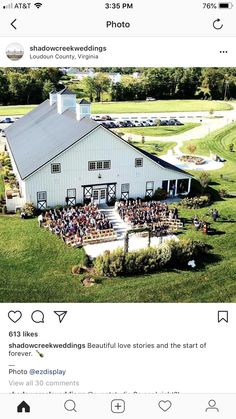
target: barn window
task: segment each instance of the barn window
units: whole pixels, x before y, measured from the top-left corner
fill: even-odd
[[[57,173],[61,173],[61,164],[59,163],[53,163],[55,164],[51,164],[51,173],[53,174]]]
[[[38,201],[46,200],[47,199],[47,195],[46,191],[41,191],[43,192],[39,192],[38,191],[37,196]]]
[[[89,170],[96,170],[96,162],[89,162],[88,164]]]
[[[135,161],[135,167],[143,167],[143,158],[136,158]]]
[[[103,169],[110,169],[111,162],[109,161],[104,161],[103,164]]]
[[[88,170],[107,170],[111,168],[111,161],[107,160],[109,161],[89,161],[88,164]]]
[[[101,170],[103,167],[103,162],[102,161],[98,161],[97,164],[97,170]]]

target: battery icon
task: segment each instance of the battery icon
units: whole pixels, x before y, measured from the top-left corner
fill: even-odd
[[[234,5],[230,2],[223,2],[219,3],[219,8],[222,9],[231,9],[233,6]]]

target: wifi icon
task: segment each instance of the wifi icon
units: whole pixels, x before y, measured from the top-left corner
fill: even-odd
[[[34,4],[35,7],[39,9],[41,6],[42,8],[42,3],[38,2]]]

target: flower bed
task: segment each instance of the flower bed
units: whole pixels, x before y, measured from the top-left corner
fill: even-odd
[[[203,158],[195,156],[188,155],[184,155],[180,157],[178,157],[178,160],[189,163],[192,163],[196,165],[201,165],[205,163],[205,160]]]

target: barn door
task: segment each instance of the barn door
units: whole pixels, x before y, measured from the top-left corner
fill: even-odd
[[[76,190],[75,188],[73,189],[68,189],[67,192],[67,196],[66,201],[67,205],[69,205],[74,206],[76,203]]]
[[[45,210],[47,207],[47,192],[45,191],[39,191],[41,192],[37,192],[37,208],[41,210]]]

